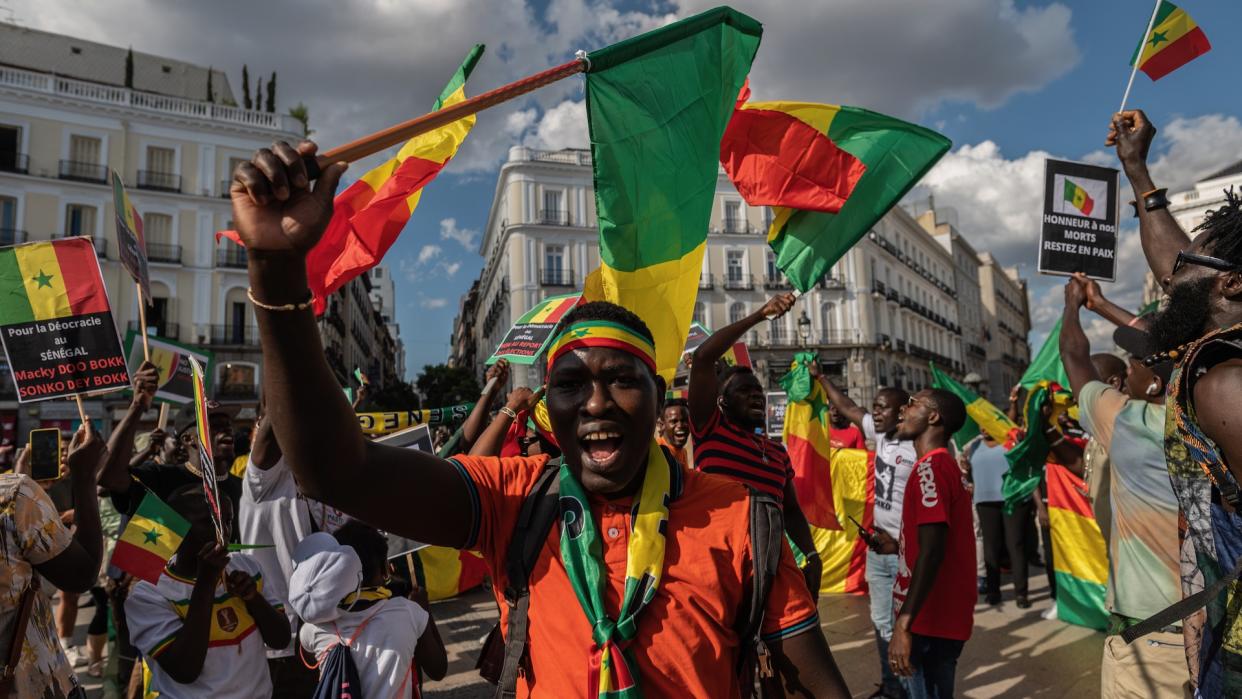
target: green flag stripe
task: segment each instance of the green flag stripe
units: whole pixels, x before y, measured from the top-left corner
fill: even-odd
[[[15,249],[9,248],[0,251],[0,325],[7,325],[34,321],[34,314],[27,295],[22,273],[17,262]]]
[[[147,492],[140,504],[135,515],[157,522],[182,537],[188,532],[190,525],[183,517],[171,508],[153,493]]]
[[[762,32],[762,24],[750,17],[727,7],[719,7],[663,27],[608,46],[588,54],[589,73],[604,71],[665,48],[676,42],[693,37],[718,25],[732,27],[742,34],[752,37],[756,48]],[[695,55],[685,57],[704,65],[712,65],[704,60],[695,61]],[[753,56],[753,51],[745,59],[748,68]]]
[[[1161,4],[1157,13],[1155,20],[1151,25],[1152,32],[1163,23],[1172,13],[1176,12],[1179,8],[1171,2],[1164,0]],[[1144,34],[1137,46],[1131,58],[1130,65],[1134,65],[1141,54],[1146,43],[1150,39],[1150,34]]]
[[[1068,390],[1070,386],[1068,377],[1061,359],[1059,347],[1059,340],[1062,320],[1058,318],[1044,343],[1019,382],[1021,386],[1029,389],[1040,381],[1045,380],[1056,383]]]
[[[964,405],[968,406],[978,399],[977,395],[937,368],[934,363],[929,363],[932,379],[932,387],[943,390],[949,391],[961,399]],[[968,415],[964,425],[952,437],[959,450],[980,434],[980,429],[976,421]]]
[[[445,101],[464,84],[482,55],[485,48],[483,44],[476,44],[470,51],[461,65],[454,74],[432,107],[432,112],[440,109]]]

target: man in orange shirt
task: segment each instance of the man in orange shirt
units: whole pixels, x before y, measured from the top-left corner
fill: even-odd
[[[656,372],[650,331],[631,312],[607,303],[586,304],[572,312],[550,350],[546,400],[553,432],[563,451],[563,464],[548,466],[548,457],[461,457],[451,460],[365,441],[326,361],[310,303],[304,256],[320,239],[331,216],[333,193],[346,166],[328,165],[312,192],[302,158],[314,154],[315,145],[279,143],[237,168],[231,191],[235,224],[249,251],[250,292],[263,340],[265,392],[277,437],[305,494],[355,515],[384,530],[427,543],[479,550],[488,561],[498,593],[506,587],[506,553],[524,500],[543,468],[555,468],[561,520],[537,551],[529,579],[528,661],[516,685],[518,697],[598,696],[635,686],[635,695],[741,697],[744,687],[733,669],[746,642],[734,628],[751,589],[750,493],[738,484],[683,469],[667,460],[653,438],[665,385]],[[819,628],[817,615],[787,547],[783,548],[765,608],[762,634],[782,684],[794,694],[843,698],[849,694]]]
[[[689,413],[684,399],[670,399],[665,404],[657,425],[659,443],[670,451],[678,462],[684,467],[689,468],[689,450],[687,446],[690,434],[690,426]]]

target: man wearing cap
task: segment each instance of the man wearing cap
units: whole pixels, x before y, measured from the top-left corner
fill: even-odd
[[[1154,369],[1144,366],[1139,358],[1148,354],[1147,348],[1135,344],[1135,339],[1147,336],[1119,331],[1114,338],[1131,355],[1124,393],[1102,382],[1090,357],[1089,343],[1079,320],[1080,309],[1089,298],[1101,295],[1084,276],[1076,275],[1065,286],[1065,304],[1059,350],[1079,409],[1082,426],[1109,452],[1111,465],[1108,503],[1097,503],[1097,508],[1108,507],[1111,512],[1107,598],[1110,620],[1101,669],[1101,694],[1103,698],[1138,696],[1191,696],[1180,623],[1149,634],[1143,641],[1129,645],[1117,634],[1180,600],[1179,584],[1178,507],[1168,476],[1164,452],[1165,388],[1172,366],[1168,362]]]
[[[451,460],[365,441],[326,361],[311,306],[305,259],[330,221],[334,191],[346,166],[328,164],[312,191],[302,158],[314,154],[315,145],[279,143],[236,168],[231,191],[236,226],[249,251],[250,295],[261,331],[266,401],[284,454],[305,492],[385,530],[431,544],[479,550],[487,560],[502,609],[502,629],[512,611],[504,600],[507,552],[524,501],[545,468],[556,487],[561,526],[553,524],[531,562],[524,669],[515,680],[517,697],[599,696],[629,690],[633,695],[741,697],[744,685],[735,669],[750,643],[736,630],[751,587],[750,495],[740,484],[682,469],[667,459],[653,437],[665,386],[656,369],[652,336],[643,322],[626,309],[607,303],[588,303],[571,311],[549,352],[546,398],[551,427],[565,458],[549,466],[549,457],[458,457]],[[819,628],[818,616],[788,548],[783,546],[767,599],[761,633],[779,678],[793,693],[819,697],[843,697],[849,694]]]

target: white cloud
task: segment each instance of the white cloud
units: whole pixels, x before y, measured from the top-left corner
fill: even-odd
[[[479,233],[477,230],[471,229],[459,228],[455,218],[446,218],[441,220],[440,225],[440,238],[444,240],[454,240],[469,252],[477,252],[477,248]]]
[[[453,262],[451,263],[441,263],[440,268],[445,272],[446,276],[452,277],[457,273],[462,265],[462,262]]]
[[[438,309],[445,308],[448,304],[448,299],[444,298],[422,298],[419,302],[420,307],[427,309]]]
[[[523,139],[524,145],[539,149],[556,150],[564,148],[585,148],[589,146],[589,135],[584,101],[566,100],[545,111],[533,131],[529,131]]]
[[[1196,181],[1242,158],[1242,124],[1237,117],[1220,114],[1209,114],[1191,118],[1177,117],[1165,125],[1159,125],[1153,148],[1156,154],[1150,161],[1150,169],[1154,180],[1173,191],[1189,188]],[[1110,149],[1101,149],[1088,154],[1083,160],[1090,163],[1112,167],[1119,167],[1115,152]]]
[[[442,252],[442,248],[437,245],[429,244],[422,247],[417,257],[418,264],[424,264],[438,257]]]

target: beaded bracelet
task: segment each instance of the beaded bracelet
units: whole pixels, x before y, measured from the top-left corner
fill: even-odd
[[[258,300],[255,296],[252,288],[247,287],[247,296],[254,306],[265,310],[277,312],[299,311],[309,309],[313,302],[313,294],[305,301],[301,303],[291,303],[279,305],[272,305],[266,304]]]

